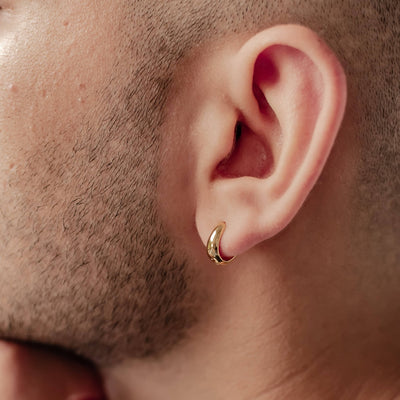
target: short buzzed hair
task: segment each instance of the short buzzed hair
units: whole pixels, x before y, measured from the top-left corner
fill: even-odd
[[[365,0],[360,3],[353,0],[283,0],[279,1],[263,0],[205,0],[201,1],[173,0],[162,2],[155,0],[127,0],[134,20],[146,27],[147,40],[143,51],[149,58],[148,67],[152,69],[147,75],[152,77],[152,93],[159,93],[152,98],[155,103],[141,104],[142,110],[153,113],[147,118],[162,118],[162,109],[175,65],[194,48],[209,41],[217,40],[232,34],[253,33],[277,24],[293,23],[306,25],[318,33],[330,46],[340,59],[348,77],[350,95],[348,109],[352,117],[356,116],[357,131],[352,132],[360,146],[359,182],[356,186],[355,198],[362,202],[370,215],[376,212],[389,218],[399,214],[399,175],[400,65],[400,3],[395,0]]]

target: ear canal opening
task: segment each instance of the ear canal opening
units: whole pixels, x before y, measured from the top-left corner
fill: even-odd
[[[251,130],[245,123],[238,121],[235,127],[234,137],[234,141],[232,149],[225,159],[220,162],[216,169],[216,173],[217,177],[226,178],[235,178],[247,176],[258,178],[266,178],[272,170],[273,162],[273,156],[269,145],[263,141],[262,137]]]

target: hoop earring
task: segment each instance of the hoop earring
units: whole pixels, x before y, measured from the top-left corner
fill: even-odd
[[[225,230],[226,226],[226,222],[220,222],[217,226],[212,232],[209,238],[207,245],[207,252],[209,257],[211,261],[215,262],[217,265],[221,265],[229,263],[235,259],[235,257],[233,257],[228,260],[223,259],[220,253],[220,241]]]

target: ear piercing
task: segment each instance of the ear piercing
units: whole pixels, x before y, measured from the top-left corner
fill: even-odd
[[[226,227],[226,222],[220,222],[217,226],[212,232],[209,238],[207,245],[207,252],[209,257],[211,261],[213,261],[218,265],[226,264],[232,261],[236,257],[233,257],[227,260],[223,259],[220,253],[220,243],[221,239]]]

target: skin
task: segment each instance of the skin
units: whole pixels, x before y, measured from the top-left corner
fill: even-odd
[[[172,346],[182,335],[193,314],[186,306],[192,296],[186,289],[185,260],[174,260],[169,239],[160,225],[155,204],[155,181],[158,173],[154,163],[156,151],[152,135],[159,122],[154,109],[151,120],[141,116],[147,101],[151,101],[151,86],[146,79],[145,56],[138,53],[132,65],[132,54],[125,51],[129,44],[120,33],[123,9],[120,2],[94,9],[91,2],[76,2],[64,7],[49,1],[42,4],[18,1],[9,9],[3,10],[3,15],[10,27],[2,39],[2,102],[8,106],[2,109],[1,164],[1,181],[2,191],[0,228],[2,267],[0,283],[4,290],[1,302],[0,332],[2,336],[63,346],[102,362],[129,352],[140,357]],[[144,319],[142,315],[154,315],[154,321]],[[126,340],[124,348],[115,345]],[[17,277],[28,276],[23,282]]]
[[[374,87],[384,87],[384,76],[366,86],[371,76],[358,72],[370,63],[351,60],[351,49],[339,46],[332,52],[313,31],[283,25],[277,30],[268,28],[277,23],[292,22],[289,14],[282,18],[271,4],[266,21],[257,20],[264,5],[260,3],[248,25],[239,20],[226,34],[227,16],[241,4],[233,1],[211,13],[207,2],[184,2],[171,11],[166,2],[138,3],[130,10],[123,1],[71,1],[67,3],[16,0],[3,5],[0,44],[0,224],[0,337],[58,346],[93,361],[101,373],[108,398],[273,399],[392,399],[399,394],[398,296],[398,191],[396,187],[396,151],[389,158],[364,144],[395,143],[379,118],[370,122],[378,103],[390,107],[394,94],[373,98]],[[240,255],[227,269],[214,268],[203,250],[214,224],[223,218],[229,224],[221,246],[227,256]],[[327,32],[326,42],[357,44],[354,34],[333,39]],[[50,358],[63,379],[76,364],[63,359],[68,372]],[[300,13],[297,19],[324,33],[324,28]],[[77,394],[91,380],[72,376]],[[375,124],[383,136],[361,136]],[[242,136],[234,138],[238,121],[243,124]],[[368,49],[369,58],[382,53],[375,48]],[[259,88],[259,97],[253,98],[253,84]],[[18,362],[14,363],[23,370],[30,362]],[[284,13],[290,2],[284,2],[279,12]],[[47,366],[37,372],[47,377]]]
[[[65,354],[58,354],[43,348],[25,348],[16,344],[1,342],[0,347],[0,368],[2,372],[0,383],[0,392],[4,400],[27,400],[52,399],[85,400],[102,400],[103,396],[99,378],[87,364]]]

